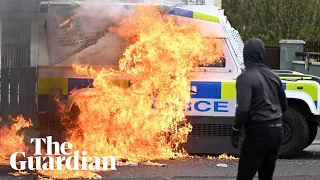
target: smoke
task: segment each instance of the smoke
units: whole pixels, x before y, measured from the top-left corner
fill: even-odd
[[[11,2],[13,1],[7,0],[1,0],[0,3],[0,12],[3,17],[3,15],[5,16],[9,14],[10,12],[10,8],[11,10],[13,6],[14,7],[16,3]],[[27,3],[22,3],[25,4]]]
[[[108,31],[107,29],[112,26],[116,26],[120,24],[124,18],[130,18],[134,12],[134,7],[129,4],[154,4],[161,3],[161,0],[128,0],[124,2],[130,5],[125,6],[123,1],[107,0],[102,0],[98,1],[87,1],[86,5],[80,5],[75,8],[50,7],[48,19],[49,37],[49,50],[51,65],[71,66],[73,64],[88,64],[96,66],[118,66],[119,59],[121,59],[125,50],[130,44],[129,42],[119,37],[117,33]],[[74,15],[78,15],[73,20],[62,28],[57,28],[57,25]],[[174,0],[176,5],[182,1],[180,0]],[[117,3],[121,3],[121,5],[114,5]]]
[[[132,13],[132,9],[123,6],[106,4],[107,3],[89,3],[91,4],[81,5],[77,7],[50,7],[48,15],[48,36],[49,50],[51,65],[60,64],[58,65],[69,66],[73,64],[89,64],[101,66],[101,65],[114,66],[118,66],[118,60],[121,58],[124,51],[129,44],[125,40],[120,38],[116,33],[107,31],[109,27],[118,25],[123,19]],[[71,16],[72,18],[68,21]]]
[[[0,3],[0,14],[3,20],[4,19],[8,19],[6,18],[10,15],[14,15],[18,14],[17,12],[33,13],[34,11],[35,13],[39,12],[39,5],[42,0],[1,0]]]
[[[10,1],[7,0],[3,0],[5,1],[0,1],[0,12],[2,15],[5,10],[7,6],[7,3]]]

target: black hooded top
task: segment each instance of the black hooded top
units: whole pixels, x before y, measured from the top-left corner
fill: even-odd
[[[243,54],[246,71],[239,75],[236,81],[237,99],[237,104],[234,129],[239,131],[243,126],[248,127],[252,124],[269,121],[277,121],[281,122],[282,113],[287,110],[287,99],[280,78],[268,67],[264,63],[264,56],[265,50],[264,43],[259,39],[251,39],[246,42],[243,50]]]

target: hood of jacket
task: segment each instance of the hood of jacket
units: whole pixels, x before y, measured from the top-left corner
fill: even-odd
[[[265,66],[264,64],[264,60],[265,48],[263,41],[259,39],[249,39],[245,44],[243,51],[243,55],[244,63],[246,68],[251,68]]]

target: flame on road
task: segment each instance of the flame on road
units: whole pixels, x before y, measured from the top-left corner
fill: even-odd
[[[224,153],[220,155],[219,155],[218,159],[221,160],[237,160],[240,159],[233,156],[229,156],[225,153]]]
[[[24,140],[24,136],[26,136],[22,133],[17,132],[23,128],[27,128],[31,126],[32,126],[31,120],[26,120],[21,116],[19,116],[15,119],[11,117],[9,119],[14,123],[9,127],[5,124],[0,130],[0,165],[8,165],[10,161],[9,162],[9,158],[13,152],[24,152],[28,151],[28,146],[25,145]]]

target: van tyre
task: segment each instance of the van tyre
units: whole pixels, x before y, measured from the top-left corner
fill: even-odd
[[[279,157],[285,159],[292,158],[299,154],[299,153],[303,151],[309,141],[309,127],[307,122],[305,118],[301,113],[294,109],[290,107],[289,107],[287,111],[284,113],[282,118],[283,122],[284,136],[282,147],[280,148]]]
[[[305,148],[312,144],[312,143],[315,139],[317,134],[318,128],[318,127],[317,123],[309,123],[309,140]]]

